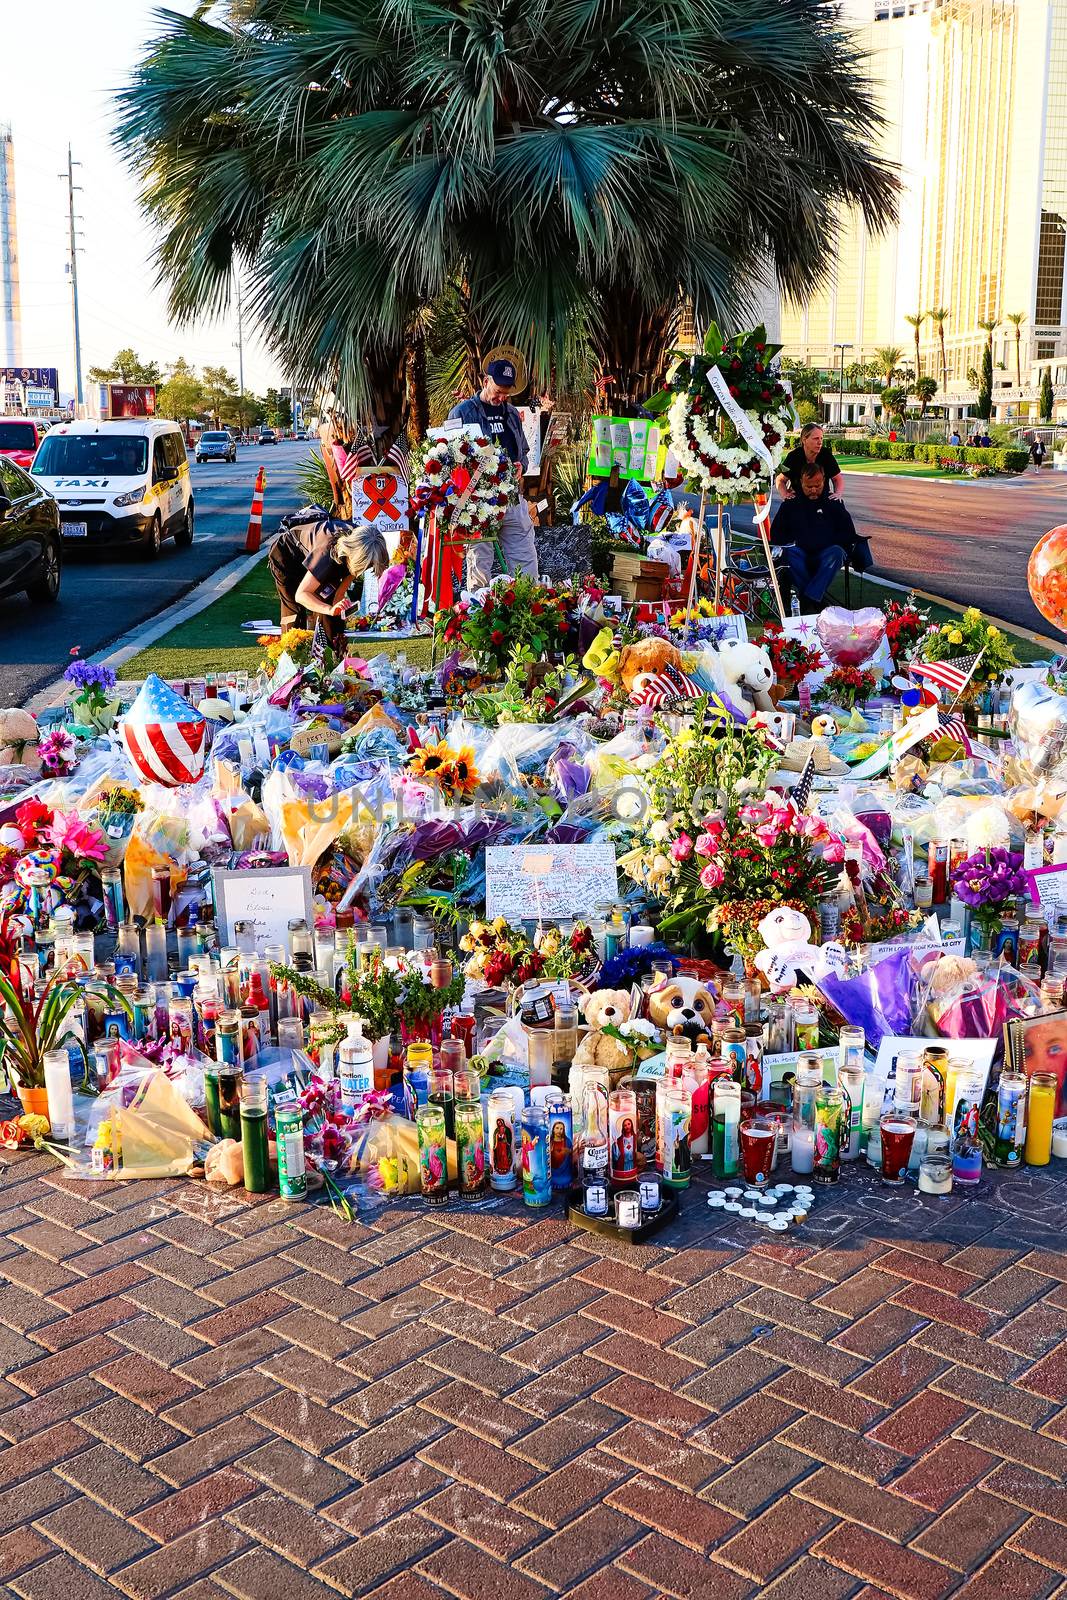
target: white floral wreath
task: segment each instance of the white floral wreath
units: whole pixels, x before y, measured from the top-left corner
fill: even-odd
[[[766,491],[769,487],[765,463],[742,439],[731,445],[724,444],[717,436],[716,425],[722,409],[710,386],[697,397],[683,389],[675,395],[668,412],[672,449],[686,478],[695,478],[703,488],[721,499],[735,500]],[[787,400],[747,414],[761,435],[775,471],[784,453],[786,434],[793,425],[793,411]],[[702,400],[699,412],[692,408],[695,398]]]
[[[413,502],[418,509],[445,508],[449,530],[460,533],[468,539],[492,538],[498,530],[508,506],[518,503],[517,469],[506,453],[474,427],[444,434],[429,433],[420,472],[412,493]],[[464,491],[458,491],[450,480],[457,467],[471,473],[471,482]]]

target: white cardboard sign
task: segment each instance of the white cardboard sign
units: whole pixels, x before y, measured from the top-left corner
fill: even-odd
[[[228,946],[234,945],[234,923],[248,920],[254,924],[257,951],[267,944],[279,944],[289,950],[288,923],[302,917],[312,928],[314,916],[311,871],[306,867],[279,867],[281,868],[214,869],[212,874],[220,939]]]
[[[543,922],[572,917],[592,917],[594,905],[618,899],[618,877],[614,845],[610,841],[572,845],[540,844],[486,847],[486,913],[489,918],[501,916],[512,922],[535,918]]]

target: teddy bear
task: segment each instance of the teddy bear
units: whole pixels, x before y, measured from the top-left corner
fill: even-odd
[[[656,637],[647,637],[625,647],[620,652],[618,667],[619,680],[628,697],[639,698],[643,681],[661,672],[668,666],[681,670],[681,652],[669,641]]]
[[[704,1035],[710,1037],[716,1008],[715,996],[706,986],[690,975],[678,972],[668,983],[651,990],[648,996],[648,1012],[650,1020],[670,1038],[680,1032],[694,1044]]]
[[[22,765],[34,773],[40,773],[42,764],[38,749],[39,731],[34,716],[18,707],[0,711],[0,765]]]
[[[764,648],[742,640],[730,638],[719,642],[716,648],[717,661],[725,695],[749,717],[757,710],[768,712],[776,709],[768,691],[775,680],[770,656]]]
[[[832,972],[842,973],[847,969],[848,957],[844,947],[831,940],[819,947],[811,945],[811,922],[801,911],[789,905],[778,905],[760,921],[757,929],[766,947],[755,956],[755,965],[775,992],[785,992],[793,988],[797,981],[797,964],[802,967],[806,975],[816,980]]]
[[[583,1011],[588,1031],[581,1039],[574,1057],[574,1064],[583,1067],[595,1065],[608,1068],[609,1072],[627,1067],[630,1061],[630,1052],[620,1041],[601,1031],[605,1025],[619,1026],[629,1020],[631,1013],[631,996],[626,990],[598,990],[589,995],[584,1002]]]

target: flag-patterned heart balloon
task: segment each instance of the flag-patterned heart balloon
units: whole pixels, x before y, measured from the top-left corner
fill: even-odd
[[[196,782],[204,772],[206,719],[158,676],[150,673],[121,725],[122,737],[129,756],[141,777],[171,788]]]

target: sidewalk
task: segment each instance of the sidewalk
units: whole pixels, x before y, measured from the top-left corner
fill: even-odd
[[[514,1202],[430,1212],[418,1200],[373,1212],[370,1225],[189,1182],[74,1185],[46,1155],[13,1156],[0,1195],[0,1356],[0,1580],[26,1600],[163,1600],[273,1600],[371,1594],[392,1600],[695,1597],[836,1600],[840,1596],[1030,1600],[1063,1591],[1067,1562],[1067,1181],[1031,1171],[937,1201],[888,1192],[858,1173],[822,1197],[800,1231],[774,1244],[744,1223],[715,1222],[695,1187],[665,1246],[626,1251],[570,1227],[556,1209],[539,1221]]]

